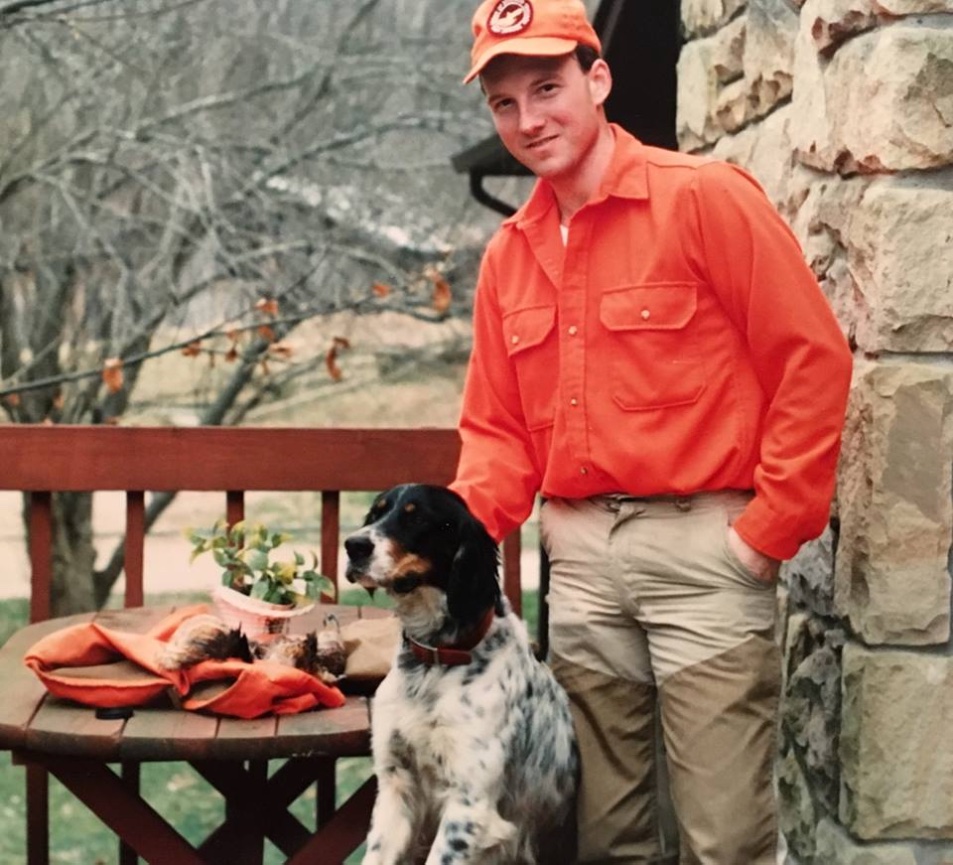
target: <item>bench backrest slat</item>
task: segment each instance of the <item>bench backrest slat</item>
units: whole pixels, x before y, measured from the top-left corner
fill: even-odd
[[[29,552],[31,567],[30,619],[35,622],[49,618],[51,606],[53,523],[51,492],[43,490],[37,491],[31,490],[28,500],[29,516],[28,514]]]
[[[321,570],[336,582],[338,573],[342,492],[365,491],[376,492],[404,482],[447,484],[453,479],[460,443],[455,429],[325,429],[205,427],[201,428],[0,425],[0,450],[5,456],[5,469],[0,475],[0,490],[28,491],[31,576],[31,620],[49,618],[52,576],[53,510],[51,493],[70,491],[125,491],[125,606],[140,606],[144,600],[144,546],[147,491],[219,491],[225,494],[225,515],[230,525],[244,518],[247,491],[319,491],[321,495]],[[521,612],[520,539],[517,531],[503,543],[503,588],[517,612]]]
[[[124,602],[126,607],[142,606],[144,602],[144,587],[143,582],[145,523],[145,493],[140,490],[131,490],[126,492],[125,518],[126,528],[124,546],[125,594]]]
[[[325,573],[337,575],[339,567],[340,521],[340,493],[335,490],[324,490],[321,497],[321,558]]]
[[[0,427],[6,464],[0,476],[0,489],[29,490],[146,490],[150,491],[309,490],[369,491],[383,489],[403,482],[449,483],[453,478],[460,443],[453,429],[320,429],[201,427],[196,428],[12,425]]]

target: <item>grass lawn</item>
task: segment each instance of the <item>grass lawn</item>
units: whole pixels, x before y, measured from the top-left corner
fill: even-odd
[[[199,843],[223,818],[223,809],[219,795],[185,763],[142,764],[141,785],[145,797],[158,812],[171,821],[182,835],[192,843]],[[110,865],[119,861],[116,839],[85,806],[79,803],[54,779],[50,787],[51,862],[61,865]],[[17,865],[25,862],[25,781],[22,767],[12,766],[9,753],[1,753],[0,758],[0,842],[0,864]],[[348,758],[338,761],[338,798],[345,797],[370,775],[369,758]],[[27,600],[0,600],[0,645],[29,618]],[[292,810],[305,826],[314,827],[315,793],[313,786],[295,803]],[[538,597],[536,592],[527,592],[523,600],[523,614],[533,635],[537,617]],[[178,602],[204,600],[204,596],[185,595],[148,597],[148,603]],[[367,603],[367,594],[360,590],[342,592],[341,603]],[[265,861],[270,865],[285,861],[280,852],[268,844]],[[359,851],[347,860],[348,865],[359,862],[361,855]],[[273,761],[272,772],[279,765]]]

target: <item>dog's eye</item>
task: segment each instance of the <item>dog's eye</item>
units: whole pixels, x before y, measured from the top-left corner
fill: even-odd
[[[383,498],[379,498],[372,503],[365,518],[364,525],[369,525],[381,518],[388,508],[387,500]]]
[[[406,524],[414,525],[420,522],[421,518],[421,513],[415,503],[408,503],[403,508],[401,514],[402,519]]]

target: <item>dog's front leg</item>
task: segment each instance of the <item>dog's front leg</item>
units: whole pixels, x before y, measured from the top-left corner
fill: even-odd
[[[426,865],[489,865],[511,861],[513,844],[517,833],[516,826],[501,817],[493,803],[479,800],[471,790],[464,790],[452,796],[447,802],[439,823],[437,834],[426,861]]]
[[[414,800],[410,777],[400,769],[378,774],[379,787],[371,819],[371,825],[366,844],[366,851],[361,865],[405,865],[413,861],[412,856],[419,828],[420,817],[413,805]]]

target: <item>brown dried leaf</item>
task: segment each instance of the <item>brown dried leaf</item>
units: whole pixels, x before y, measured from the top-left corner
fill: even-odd
[[[202,350],[201,341],[196,340],[181,349],[182,354],[187,357],[196,357],[201,354]]]
[[[273,298],[262,298],[257,301],[254,308],[262,314],[272,316],[277,316],[278,312],[278,302]]]
[[[337,363],[338,349],[336,343],[327,352],[325,360],[327,370],[330,377],[333,381],[341,381],[343,374]]]
[[[432,305],[435,310],[440,313],[444,313],[449,309],[452,299],[452,293],[448,282],[440,276],[433,277],[434,288],[432,298]]]
[[[123,362],[121,358],[109,358],[105,361],[102,373],[102,379],[107,388],[110,393],[118,393],[122,388],[124,383],[123,366]]]
[[[376,282],[372,286],[372,290],[375,295],[382,298],[387,297],[392,291],[392,287],[386,283]]]
[[[275,342],[276,336],[272,328],[267,325],[262,325],[257,328],[257,331],[259,337],[269,342]]]

